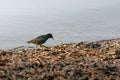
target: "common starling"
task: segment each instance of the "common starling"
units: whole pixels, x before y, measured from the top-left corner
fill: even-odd
[[[38,45],[44,44],[49,38],[52,38],[54,41],[54,39],[51,33],[47,33],[49,34],[38,36],[38,37],[31,40],[26,43],[32,43]]]

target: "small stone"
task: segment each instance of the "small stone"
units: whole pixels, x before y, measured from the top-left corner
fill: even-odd
[[[115,52],[115,54],[120,56],[120,50],[117,49]]]
[[[101,44],[95,43],[92,42],[92,43],[87,44],[86,43],[85,48],[98,48],[102,45]]]
[[[28,78],[28,80],[37,80],[33,78],[32,78]]]

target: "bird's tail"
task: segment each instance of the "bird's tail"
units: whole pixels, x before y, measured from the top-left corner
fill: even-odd
[[[32,42],[31,41],[27,41],[28,44]]]

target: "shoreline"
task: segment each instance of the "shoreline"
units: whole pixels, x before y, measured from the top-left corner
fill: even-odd
[[[69,41],[67,42],[67,41],[63,42],[60,41],[60,42],[55,42],[55,43],[52,42],[52,43],[44,44],[45,46],[51,47],[51,46],[57,46],[57,45],[60,45],[62,43],[62,44],[72,44],[72,43],[79,43],[79,42],[99,42],[99,41],[107,41],[108,40],[120,39],[116,37],[113,37],[113,38],[105,38],[105,39],[92,39],[92,40],[89,40],[89,39],[88,40],[72,41],[69,42]],[[24,41],[21,43],[20,44],[18,43],[18,44],[15,43],[15,44],[13,43],[11,45],[7,45],[5,44],[5,46],[2,46],[3,44],[1,45],[0,50],[11,50],[18,47],[24,46],[24,48],[33,47],[35,48],[35,45],[34,44],[31,44],[29,45],[25,42]],[[53,43],[53,44],[52,43]]]
[[[120,78],[120,68],[119,70],[120,64],[120,38],[116,38],[118,39],[102,40],[98,41],[90,42],[85,41],[77,43],[61,44],[54,46],[45,47],[45,46],[38,48],[24,48],[23,46],[10,50],[1,50],[0,53],[0,79],[9,79],[13,80],[13,79],[32,80],[39,80],[43,79],[48,80],[106,80],[112,80],[110,79],[119,80]]]

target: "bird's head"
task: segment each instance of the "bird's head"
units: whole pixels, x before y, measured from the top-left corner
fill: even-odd
[[[48,38],[52,38],[54,41],[53,35],[50,33],[48,33],[47,36]]]

